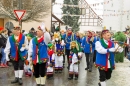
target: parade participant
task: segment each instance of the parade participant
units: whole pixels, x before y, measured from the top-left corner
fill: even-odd
[[[28,60],[25,60],[24,71],[25,72],[25,76],[29,77],[28,76],[30,77],[33,73],[34,72],[33,69],[32,62],[28,62]],[[31,34],[27,34],[26,36],[28,40],[29,43],[30,41],[34,36]]]
[[[55,60],[55,72],[58,73],[58,72],[61,73],[63,69],[63,60],[64,48],[64,44],[65,46],[64,40],[61,40],[60,33],[54,33],[54,42],[55,46],[54,44],[55,48],[55,55],[53,56],[53,60]]]
[[[123,47],[122,49],[117,43],[114,48],[114,42],[113,42],[110,40],[111,36],[110,32],[108,32],[110,31],[106,29],[101,32],[101,37],[100,41],[97,41],[95,45],[96,47],[95,46],[97,53],[96,58],[96,62],[95,64],[97,68],[98,66],[99,74],[99,78],[100,82],[99,84],[98,82],[99,86],[106,86],[106,80],[110,79],[111,77],[112,71],[115,67],[114,58],[114,53],[117,52],[121,52],[123,51]]]
[[[65,31],[64,30],[60,30],[61,40],[64,40]],[[64,69],[65,61],[65,47],[64,47],[63,60],[63,67]]]
[[[76,32],[75,36],[74,34],[74,40],[76,40],[80,45],[81,43],[81,41],[79,32]]]
[[[68,28],[66,34],[64,35],[65,45],[65,51],[67,56],[68,66],[67,68],[69,68],[69,61],[70,49],[70,42],[74,41],[74,35],[72,31],[72,28]]]
[[[28,44],[28,40],[27,39],[21,32],[21,28],[19,27],[14,27],[13,32],[14,35],[13,35],[8,38],[5,50],[6,56],[6,60],[9,61],[11,59],[14,67],[15,77],[15,79],[11,82],[12,84],[15,83],[19,82],[19,83],[21,86],[23,82],[22,81],[23,72],[24,68],[24,62],[27,57]],[[9,52],[10,54],[10,59],[9,58]]]
[[[93,36],[95,41],[99,41],[100,39],[98,35],[98,34],[93,31],[92,32]],[[94,48],[93,60],[94,64],[96,60],[96,50]]]
[[[35,37],[30,41],[28,53],[28,60],[31,61],[32,59],[33,65],[35,75],[34,73],[34,75],[36,80],[37,86],[45,86],[46,76],[46,64],[48,59],[48,55],[47,46],[48,44],[51,40],[50,34],[46,31],[46,28],[44,23],[42,23],[41,26],[40,25],[37,29],[37,36]],[[31,57],[32,55],[32,58]]]
[[[125,42],[126,38],[125,34],[121,32],[116,32],[118,33],[115,33],[114,37],[115,41],[120,42],[119,44],[118,42],[119,45],[123,47]],[[121,53],[117,52],[119,53],[115,53],[115,61],[116,63],[120,62],[124,62],[124,52]]]
[[[83,47],[86,58],[86,62],[87,66],[85,69],[85,70],[89,70],[90,73],[92,71],[93,61],[93,55],[95,47],[95,43],[96,41],[92,35],[92,32],[90,31],[88,31],[85,38],[83,39],[82,46]]]
[[[79,70],[79,66],[78,68],[79,65],[78,65],[80,61],[81,53],[80,55],[81,49],[77,42],[76,41],[72,41],[70,44],[70,51],[69,60],[70,64],[69,71],[69,78],[67,79],[72,80],[74,75],[75,75],[75,80],[79,79],[78,78],[79,72],[78,74]]]
[[[52,79],[53,78],[53,74],[54,70],[53,69],[54,65],[54,61],[52,61],[52,56],[54,53],[54,45],[51,43],[49,43],[48,46],[48,53],[49,59],[47,63],[47,79]]]

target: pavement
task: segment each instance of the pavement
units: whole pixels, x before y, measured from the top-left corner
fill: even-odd
[[[54,74],[54,78],[50,80],[47,80],[46,82],[46,86],[98,86],[99,78],[99,74],[97,68],[93,67],[93,68],[92,72],[89,72],[85,70],[86,64],[85,57],[84,55],[79,66],[79,79],[77,80],[68,80],[68,73],[67,64],[66,64],[62,74]],[[106,81],[107,85],[108,86],[130,86],[130,78],[129,80],[130,72],[130,61],[128,61],[125,57],[124,63],[116,63],[116,68],[113,72],[112,74],[112,78],[110,80]],[[11,84],[11,82],[14,78],[14,73],[12,65],[11,67],[7,68],[0,68],[0,86],[20,86],[17,84]],[[25,74],[23,77],[23,82],[24,82],[22,86],[36,86],[35,80],[33,76],[31,77],[25,77]]]

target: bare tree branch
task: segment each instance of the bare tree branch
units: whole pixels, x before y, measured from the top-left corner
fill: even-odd
[[[49,12],[50,14],[51,9],[51,5],[50,0],[22,0],[21,6],[22,4],[22,9],[20,10],[26,10],[26,14],[24,16],[21,21],[25,22],[32,21],[37,21],[39,22],[41,18],[42,18],[46,17]],[[14,14],[14,10],[18,10],[19,9],[18,7],[19,5],[18,0],[0,0],[0,17],[3,18],[8,18],[13,20],[18,21],[15,15]]]

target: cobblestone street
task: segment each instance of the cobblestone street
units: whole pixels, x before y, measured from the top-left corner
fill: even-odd
[[[70,81],[66,78],[68,78],[68,70],[65,66],[63,73],[59,74],[55,74],[54,77],[55,78],[51,80],[47,80],[46,82],[46,86],[98,86],[98,81],[99,83],[98,76],[99,78],[98,71],[95,67],[93,67],[93,71],[92,72],[88,72],[84,70],[86,66],[85,60],[85,56],[84,58],[83,56],[82,61],[80,65],[80,73],[79,78],[76,82],[76,80],[70,80]],[[129,76],[130,74],[130,69],[129,65],[130,67],[130,63],[126,58],[124,63],[116,63],[116,68],[113,72],[111,80],[107,81],[107,86],[130,86]],[[12,84],[10,83],[14,78],[13,68],[11,67],[9,68],[0,68],[0,86],[18,86],[18,84]],[[35,81],[33,77],[29,78],[31,77],[25,77],[24,75],[23,82],[24,82],[23,86],[36,86],[36,85]]]

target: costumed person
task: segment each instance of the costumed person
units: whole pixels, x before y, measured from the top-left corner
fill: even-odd
[[[82,43],[82,47],[83,47],[86,58],[86,62],[87,66],[85,69],[85,70],[89,70],[89,72],[92,72],[93,62],[93,56],[95,48],[95,43],[96,41],[92,35],[92,32],[90,31],[88,31],[86,35],[86,38],[85,36]]]
[[[99,42],[98,40],[95,44],[96,48],[95,46],[97,53],[96,58],[96,62],[95,64],[99,71],[99,77],[100,83],[97,84],[100,86],[106,86],[106,80],[109,80],[111,77],[112,71],[115,67],[114,58],[114,53],[117,52],[122,52],[123,50],[124,49],[117,44],[114,46],[114,42],[110,40],[111,36],[110,32],[108,31],[110,30],[104,29],[106,30],[102,30],[101,34],[101,38]]]
[[[54,70],[53,71],[54,67],[53,69],[54,65],[54,59],[52,62],[52,56],[54,53],[54,45],[51,43],[49,43],[48,46],[48,55],[49,59],[47,63],[47,79],[52,79],[53,78],[53,74]]]
[[[73,76],[75,76],[75,80],[77,80],[79,75],[79,66],[78,68],[79,64],[81,55],[81,49],[77,42],[76,41],[72,41],[70,44],[70,50],[69,61],[70,65],[69,70],[69,78],[67,79],[72,80],[73,78]]]
[[[5,50],[4,50],[6,54],[6,60],[8,61],[11,59],[13,64],[15,75],[15,79],[10,83],[14,84],[12,83],[18,83],[18,81],[21,86],[23,83],[22,79],[24,67],[24,63],[25,59],[27,59],[28,42],[27,37],[22,34],[21,31],[21,27],[14,27],[13,31],[14,35],[13,35],[8,38]],[[9,52],[10,54],[10,59],[9,58]]]
[[[60,32],[60,27],[58,25],[55,30],[55,32]]]
[[[92,31],[92,32],[95,42],[98,41],[100,40],[98,39],[100,39],[94,31]],[[96,59],[96,50],[94,49],[93,59],[93,63],[95,63]]]
[[[63,30],[60,31],[61,39],[62,40],[64,40],[65,31]],[[63,67],[64,69],[65,61],[65,47],[64,47],[63,60]]]
[[[54,33],[54,41],[53,39],[55,46],[54,44],[55,48],[55,55],[52,57],[55,62],[55,73],[59,73],[57,72],[61,73],[63,69],[63,58],[64,50],[64,46],[65,44],[63,39],[62,41],[59,33]]]
[[[66,33],[63,38],[64,38],[65,44],[65,50],[67,57],[68,67],[67,67],[69,70],[69,61],[70,49],[70,42],[74,41],[74,35],[72,31],[72,28],[68,28]]]
[[[25,74],[25,76],[28,76],[26,77],[30,76],[29,77],[32,76],[33,72],[34,72],[32,62],[28,62],[28,60],[25,60],[24,70]],[[31,34],[27,34],[26,36],[28,40],[29,44],[30,42],[30,41],[34,36]]]
[[[126,38],[125,34],[121,32],[117,32],[117,34],[116,32],[114,36],[115,40],[116,42],[117,40],[117,42],[120,46],[125,47],[124,45]],[[120,62],[124,62],[124,52],[120,53],[119,52],[115,54],[115,61],[116,63]]]
[[[37,36],[35,37],[30,41],[28,53],[28,61],[31,61],[31,59],[33,63],[34,73],[36,74],[34,74],[37,86],[45,86],[46,78],[46,70],[47,70],[46,68],[46,64],[48,59],[48,55],[47,46],[50,41],[51,41],[51,37],[50,35],[46,30],[45,24],[43,22],[37,29]],[[31,57],[32,55],[32,58]]]

